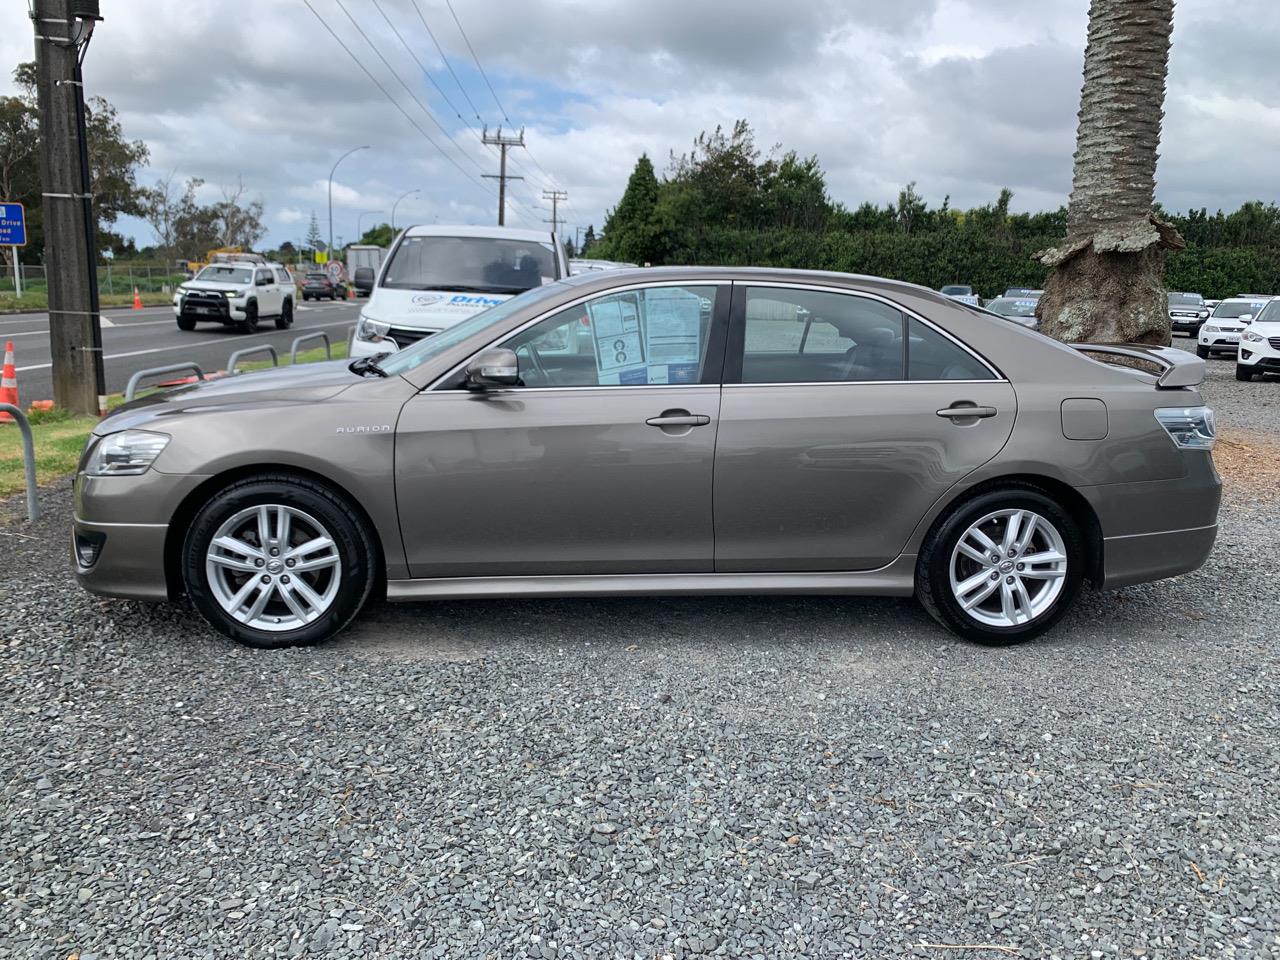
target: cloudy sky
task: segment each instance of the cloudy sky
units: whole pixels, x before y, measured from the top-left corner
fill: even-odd
[[[834,198],[849,204],[890,201],[909,180],[935,205],[948,193],[955,207],[988,202],[1007,184],[1020,210],[1056,207],[1068,196],[1088,0],[624,0],[452,0],[473,56],[445,0],[308,0],[212,4],[108,1],[86,61],[86,85],[118,106],[126,134],[150,145],[149,182],[168,173],[205,178],[207,200],[238,179],[265,202],[269,244],[302,238],[313,210],[325,231],[327,177],[332,163],[350,146],[369,145],[340,164],[334,186],[334,239],[354,240],[360,212],[366,225],[387,217],[400,194],[397,222],[494,223],[496,156],[479,142],[480,126],[524,126],[529,150],[513,152],[518,175],[507,223],[532,226],[551,215],[539,193],[553,186],[569,191],[568,229],[601,223],[640,153],[648,152],[660,170],[702,130],[746,117],[760,143],[819,155]],[[1233,207],[1247,199],[1277,200],[1274,158],[1280,149],[1280,4],[1273,0],[1178,0],[1157,198],[1171,209]],[[33,56],[25,3],[0,3],[0,63],[10,67]],[[141,245],[154,240],[145,223],[125,223]],[[339,42],[386,88],[381,92]]]

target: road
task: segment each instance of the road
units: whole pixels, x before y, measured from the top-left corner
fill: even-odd
[[[263,321],[255,334],[245,336],[219,324],[200,324],[194,332],[177,330],[171,306],[146,307],[141,310],[105,310],[103,314],[103,347],[108,392],[122,392],[131,374],[140,369],[187,361],[199,363],[206,372],[225,368],[228,355],[243,347],[270,343],[284,356],[295,338],[307,332],[327,332],[335,344],[343,343],[363,301],[297,304],[294,324],[289,330],[277,331],[272,320]],[[0,343],[11,340],[14,344],[21,403],[52,399],[51,363],[48,313],[0,316]]]

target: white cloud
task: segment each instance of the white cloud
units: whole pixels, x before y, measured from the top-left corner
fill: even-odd
[[[473,0],[455,5],[512,122],[525,125],[529,151],[512,151],[513,172],[528,178],[511,184],[508,222],[536,226],[549,214],[539,194],[551,182],[570,191],[569,227],[601,224],[605,210],[616,203],[638,154],[647,151],[660,170],[701,131],[745,116],[756,129],[757,142],[818,155],[837,200],[886,202],[910,179],[935,204],[947,193],[958,207],[990,201],[1007,184],[1017,209],[1056,207],[1068,195],[1087,11],[1085,0],[808,0],[785,5],[759,0],[595,0],[526,0],[517,9],[507,0]],[[265,202],[270,242],[300,238],[314,210],[326,231],[328,168],[352,145],[371,145],[343,162],[334,181],[334,236],[355,236],[358,220],[389,219],[392,204],[410,188],[421,191],[400,202],[396,221],[493,222],[497,156],[477,141],[475,110],[492,126],[503,120],[441,0],[418,0],[467,90],[455,87],[408,0],[379,0],[450,101],[430,85],[368,0],[343,0],[402,80],[432,109],[444,132],[426,117],[331,0],[311,2],[435,144],[429,143],[376,88],[303,5],[260,4],[251,18],[227,17],[218,8],[167,4],[117,4],[106,10],[85,63],[87,88],[117,105],[126,134],[147,141],[153,162],[143,178],[202,176],[206,201],[239,178]],[[1170,207],[1227,206],[1275,192],[1269,162],[1280,142],[1271,114],[1280,102],[1280,73],[1269,67],[1280,32],[1280,7],[1271,0],[1179,0],[1159,180],[1159,198]],[[15,63],[32,57],[31,29],[22,3],[0,4],[0,62]],[[1239,149],[1240,127],[1250,128],[1250,150]],[[142,242],[151,239],[147,227],[129,222]]]

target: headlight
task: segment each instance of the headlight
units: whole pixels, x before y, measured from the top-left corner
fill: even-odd
[[[1210,315],[1208,310],[1202,310],[1198,312],[1199,317],[1206,318]]]
[[[1206,406],[1180,407],[1158,408],[1154,411],[1155,416],[1177,447],[1184,449],[1211,449],[1214,445],[1216,434],[1216,421],[1212,409]]]
[[[1218,326],[1210,324],[1206,324],[1202,327],[1203,333],[1214,334],[1222,332]]]
[[[233,290],[224,292],[227,299],[239,299],[247,296],[249,291],[247,290]]]
[[[1247,330],[1242,335],[1242,339],[1251,342],[1263,342],[1266,338],[1256,332],[1251,330]]]
[[[389,323],[365,317],[361,317],[356,333],[356,338],[365,341],[377,342],[388,335],[391,327]]]
[[[141,475],[147,471],[171,439],[168,435],[139,430],[126,430],[121,432],[107,435],[98,440],[91,452],[84,471],[91,476]]]

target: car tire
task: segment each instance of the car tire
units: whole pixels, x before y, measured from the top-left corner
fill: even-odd
[[[1208,347],[1198,344],[1196,345],[1196,355],[1202,359],[1209,359],[1211,356],[1211,351]]]
[[[182,547],[182,577],[191,602],[210,625],[235,641],[261,649],[308,645],[327,640],[342,630],[360,612],[376,580],[377,551],[371,533],[351,503],[328,487],[306,478],[272,474],[240,480],[215,494],[195,514]],[[323,538],[330,543],[299,555],[308,563],[329,563],[319,569],[290,573],[288,551]],[[262,547],[257,516],[266,507],[268,536],[260,557],[213,544],[239,543],[249,551]],[[272,536],[280,532],[280,510],[288,511],[288,531],[277,555],[270,555]],[[228,559],[241,563],[245,569],[231,569]],[[268,599],[257,604],[265,588]]]
[[[1236,380],[1244,382],[1251,382],[1254,378],[1254,373],[1252,369],[1245,365],[1237,363],[1235,370],[1235,374]]]
[[[949,511],[934,526],[922,545],[916,568],[916,595],[928,614],[962,639],[986,646],[1007,646],[1033,639],[1053,627],[1067,612],[1083,585],[1086,550],[1080,526],[1064,508],[1043,490],[1029,484],[1012,484],[978,494]],[[1016,514],[1023,518],[1017,529],[1025,533],[1025,523],[1033,514],[1036,519],[1030,542],[1012,558],[1001,548],[996,562],[987,553],[981,565],[962,550],[961,539],[971,550],[981,545],[972,533],[975,529],[992,541]],[[1033,561],[1025,570],[1018,567],[1021,556],[1062,556],[1063,561]],[[962,606],[961,597],[973,603],[971,612]],[[995,540],[996,547],[1005,548],[1003,537]],[[998,586],[979,597],[993,582]],[[965,583],[976,583],[966,593]],[[993,581],[987,571],[999,577]]]
[[[259,319],[258,314],[258,310],[256,302],[249,302],[245,308],[245,315],[244,319],[238,322],[237,327],[238,332],[245,334],[253,333],[257,329]]]
[[[291,300],[287,299],[282,304],[280,315],[275,320],[276,328],[282,330],[287,329],[293,324],[293,306]]]
[[[192,331],[196,329],[197,323],[196,318],[180,315],[176,319],[177,327],[183,331]]]

